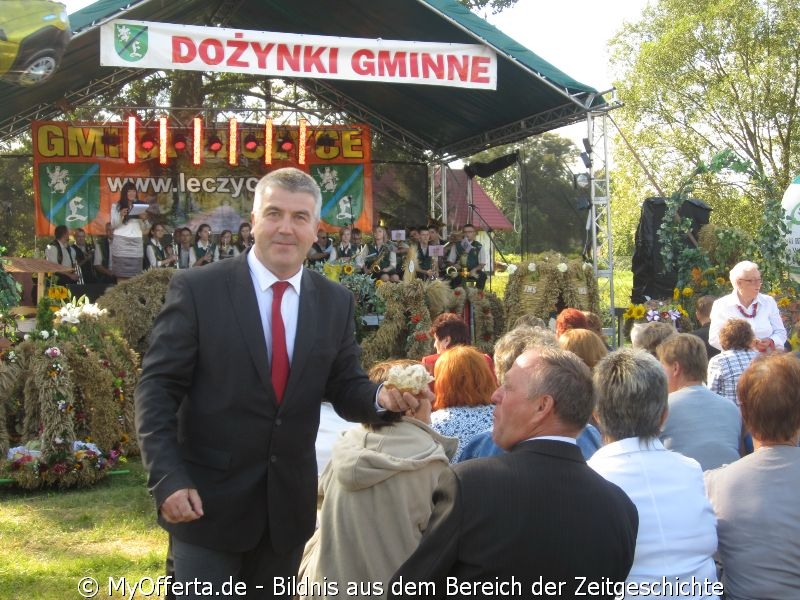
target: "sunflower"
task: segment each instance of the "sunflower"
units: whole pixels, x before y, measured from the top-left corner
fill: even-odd
[[[680,296],[680,291],[676,286],[673,291],[673,300],[675,301],[679,300]]]
[[[694,290],[690,287],[688,286],[683,288],[682,293],[683,297],[689,298],[690,297],[694,294]]]
[[[352,275],[354,270],[352,266],[353,265],[347,264],[343,266],[343,271],[344,275]]]
[[[632,306],[631,313],[631,318],[637,320],[642,318],[646,315],[646,310],[644,306],[640,304]]]

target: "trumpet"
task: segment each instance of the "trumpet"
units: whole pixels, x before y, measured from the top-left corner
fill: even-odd
[[[445,273],[447,277],[452,279],[453,278],[458,274],[458,269],[453,265],[451,265],[447,267],[446,266]]]
[[[376,274],[380,273],[381,271],[381,267],[378,260],[374,262],[371,268],[371,271]]]

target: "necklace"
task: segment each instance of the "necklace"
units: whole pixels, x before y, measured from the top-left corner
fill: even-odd
[[[746,318],[750,319],[756,317],[758,309],[758,302],[755,302],[752,306],[752,313],[749,313],[743,309],[741,305],[737,304],[736,306],[739,312]]]

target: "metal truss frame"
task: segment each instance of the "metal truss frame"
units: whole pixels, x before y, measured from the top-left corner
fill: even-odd
[[[602,111],[591,111],[586,115],[587,131],[586,145],[591,160],[589,172],[590,182],[590,213],[587,227],[591,227],[591,255],[593,267],[599,291],[608,291],[611,319],[611,323],[615,322],[615,305],[613,280],[614,264],[611,216],[609,135],[609,118],[607,109]]]

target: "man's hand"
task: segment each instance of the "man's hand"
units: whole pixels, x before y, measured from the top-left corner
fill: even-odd
[[[379,405],[389,411],[394,412],[404,413],[408,410],[416,410],[419,405],[419,400],[406,391],[402,393],[398,390],[394,388],[388,388],[385,386],[381,388],[378,397],[378,401]]]
[[[166,522],[173,523],[188,522],[196,520],[203,516],[202,502],[196,489],[190,488],[178,490],[170,495],[162,504],[159,509]]]

